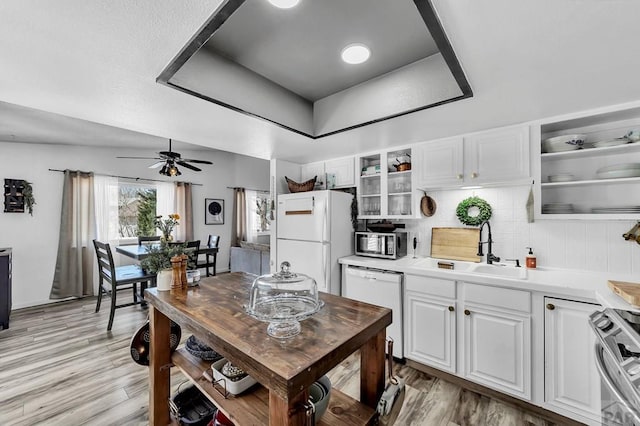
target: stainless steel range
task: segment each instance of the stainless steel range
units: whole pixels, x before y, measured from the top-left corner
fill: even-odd
[[[596,356],[596,363],[601,379],[601,397],[602,425],[608,425],[640,426],[640,314],[616,309],[606,309],[601,312],[596,312],[590,315],[590,324],[597,336],[597,341],[595,346]]]

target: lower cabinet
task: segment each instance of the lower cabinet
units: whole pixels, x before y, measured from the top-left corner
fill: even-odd
[[[405,356],[410,359],[453,374],[456,372],[456,342],[455,281],[405,275]]]
[[[588,316],[596,310],[601,309],[599,305],[546,297],[545,302],[544,327],[545,335],[545,404],[555,411],[560,411],[566,415],[577,414],[593,421],[598,425],[600,418],[600,381],[596,368],[594,356],[595,335],[588,324]]]
[[[464,349],[462,355],[462,374],[465,378],[527,400],[531,400],[531,294],[525,291],[474,284],[465,282],[460,284],[462,288],[462,316],[463,332],[461,342]]]
[[[464,312],[464,330],[463,335],[464,355],[464,377],[468,379],[528,400],[531,398],[531,319],[527,316],[499,312],[479,306],[469,307],[465,306]]]
[[[594,355],[595,336],[588,323],[588,315],[602,307],[596,304],[544,297],[544,316],[538,304],[534,314],[532,300],[543,301],[542,297],[533,298],[530,291],[406,274],[404,300],[405,358],[438,369],[533,403],[570,418],[589,424],[600,425],[600,379],[596,370]],[[532,371],[533,341],[542,341],[541,337],[532,339],[532,322],[536,319],[535,333],[544,333],[544,370]],[[544,384],[544,392],[538,387],[534,398],[532,394],[533,374],[537,383]],[[534,353],[541,355],[542,349]]]

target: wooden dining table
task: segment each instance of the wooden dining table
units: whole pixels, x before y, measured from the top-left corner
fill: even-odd
[[[147,257],[149,247],[158,246],[157,244],[153,245],[136,245],[122,245],[116,247],[116,252],[123,255],[134,259],[139,261]],[[216,247],[201,246],[197,249],[199,254],[213,254],[218,253],[218,248]]]

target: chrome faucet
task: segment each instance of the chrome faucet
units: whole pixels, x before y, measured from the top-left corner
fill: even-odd
[[[477,256],[484,256],[483,249],[483,244],[488,244],[488,252],[486,258],[487,264],[491,264],[494,262],[499,262],[500,258],[496,256],[492,253],[492,237],[491,226],[488,220],[482,223],[480,227],[480,231]],[[482,242],[482,231],[485,225],[487,225],[488,231],[488,237],[487,241]]]

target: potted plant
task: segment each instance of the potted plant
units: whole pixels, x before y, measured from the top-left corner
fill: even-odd
[[[24,182],[24,186],[22,191],[24,203],[27,210],[30,215],[33,216],[33,207],[36,203],[35,199],[33,195],[33,191],[32,184],[25,180]]]
[[[148,272],[157,274],[157,284],[158,290],[169,290],[171,286],[172,275],[171,262],[171,258],[185,253],[185,245],[169,245],[166,241],[162,241],[160,245],[152,245],[147,248],[148,254],[141,262],[142,269]]]

